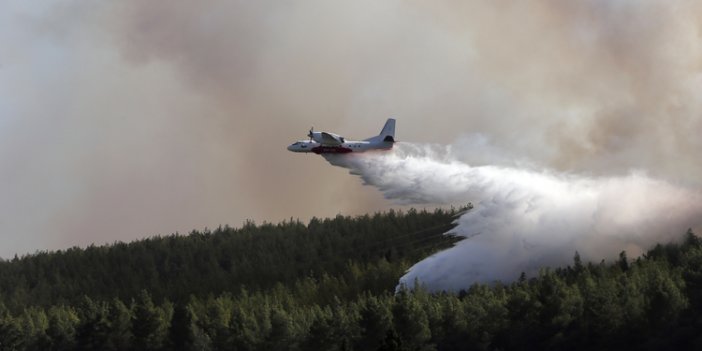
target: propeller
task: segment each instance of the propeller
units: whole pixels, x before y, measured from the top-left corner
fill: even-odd
[[[313,137],[313,127],[311,127],[309,131],[308,136],[310,138],[310,142],[312,141]]]

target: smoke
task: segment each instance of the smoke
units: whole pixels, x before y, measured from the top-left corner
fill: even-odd
[[[460,153],[482,153],[482,149],[460,150],[433,145],[398,143],[392,152],[358,155],[326,156],[330,163],[347,168],[362,178],[365,184],[377,187],[387,198],[402,204],[465,204],[472,201],[475,208],[460,217],[453,233],[467,238],[451,248],[430,257],[414,265],[400,281],[411,285],[415,278],[433,289],[457,290],[478,282],[513,281],[523,272],[533,276],[542,267],[564,266],[571,263],[576,250],[585,261],[613,260],[623,249],[634,258],[657,243],[677,242],[688,228],[702,226],[702,193],[647,176],[644,172],[633,172],[621,176],[593,177],[520,167],[486,165],[473,166],[457,160]]]
[[[481,150],[479,159],[454,152],[457,163],[517,167],[541,165],[555,171],[603,178],[641,168],[651,177],[696,188],[702,176],[702,151],[701,46],[702,10],[700,2],[593,0],[521,2],[468,1],[276,1],[210,0],[199,2],[172,0],[102,2],[75,0],[26,1],[9,0],[0,2],[0,220],[1,257],[47,249],[122,241],[225,224],[237,225],[248,219],[263,221],[365,213],[395,206],[375,191],[365,191],[358,181],[313,155],[291,155],[284,147],[305,135],[310,126],[356,139],[374,135],[390,115],[398,118],[398,140],[426,143],[451,143],[454,150]],[[462,138],[466,133],[481,133],[485,138]]]

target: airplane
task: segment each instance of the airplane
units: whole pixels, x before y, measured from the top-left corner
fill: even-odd
[[[303,152],[307,153],[312,152],[318,154],[342,154],[356,152],[364,152],[370,150],[388,150],[392,148],[394,143],[395,125],[395,119],[389,118],[386,122],[379,135],[360,141],[355,141],[347,140],[343,137],[334,133],[324,132],[315,132],[312,127],[308,134],[309,140],[300,140],[288,146],[287,149],[293,152]]]

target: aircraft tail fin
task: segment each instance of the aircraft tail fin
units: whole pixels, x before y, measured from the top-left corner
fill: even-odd
[[[393,118],[389,118],[386,122],[382,130],[381,131],[379,136],[383,137],[383,141],[385,141],[394,142],[395,126],[396,121]]]
[[[379,135],[365,140],[368,141],[377,141],[390,142],[394,142],[395,128],[396,120],[390,117],[386,122]]]

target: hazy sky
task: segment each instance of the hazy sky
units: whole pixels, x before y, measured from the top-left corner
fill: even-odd
[[[303,139],[310,126],[361,139],[376,134],[388,116],[396,117],[399,140],[448,144],[481,153],[483,163],[523,161],[567,172],[591,175],[620,175],[636,169],[667,180],[699,188],[702,171],[702,103],[702,6],[692,1],[543,1],[539,2],[451,1],[138,1],[7,1],[0,8],[0,258],[41,250],[120,241],[227,224],[238,226],[246,219],[277,221],[287,218],[357,214],[393,207],[380,193],[315,155],[292,154],[284,148],[294,140]]]

